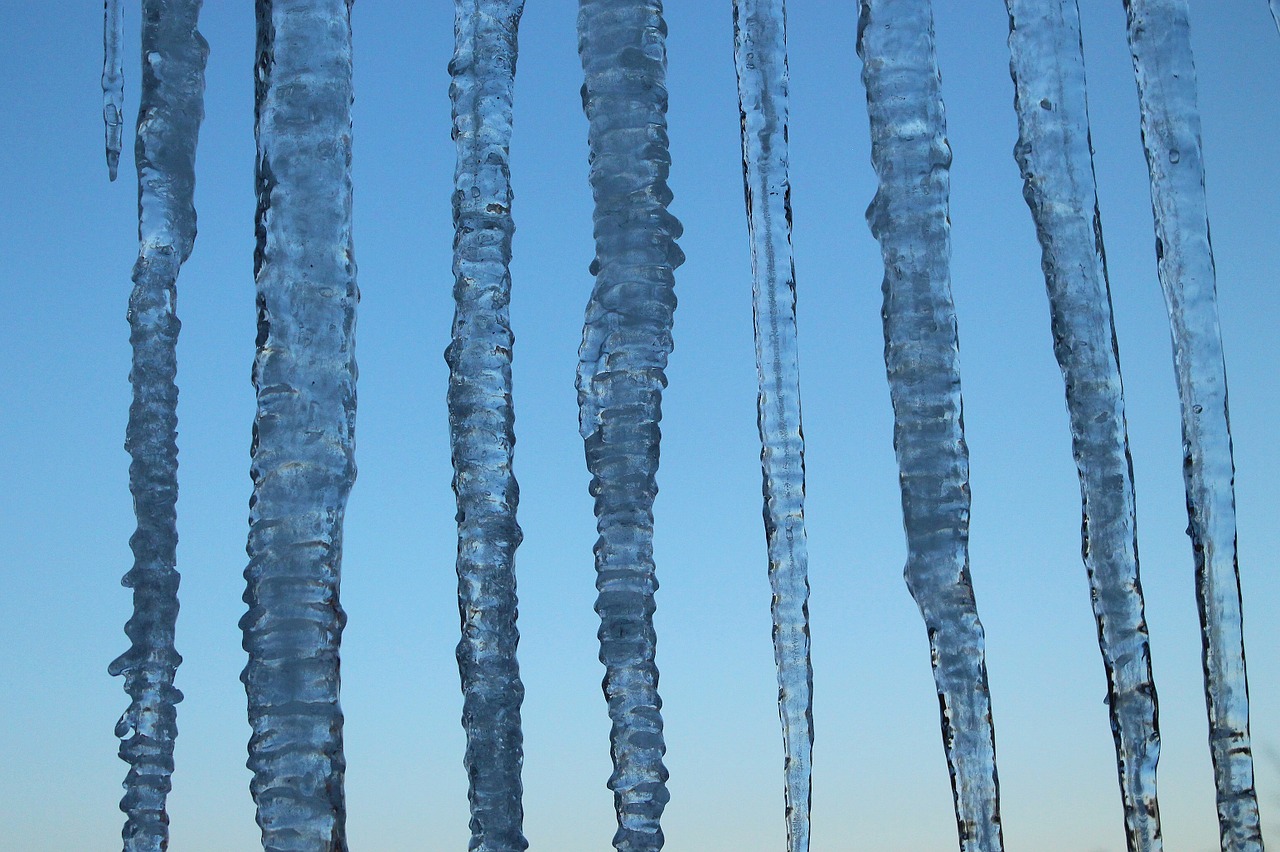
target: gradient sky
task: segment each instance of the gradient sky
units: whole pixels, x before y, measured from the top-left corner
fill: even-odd
[[[123,437],[129,397],[126,305],[137,238],[130,131],[118,184],[107,183],[100,122],[100,5],[52,0],[5,4],[0,99],[7,190],[0,197],[0,253],[6,260],[0,478],[5,485],[2,642],[7,658],[0,708],[10,731],[0,783],[0,834],[12,850],[104,850],[118,843],[122,776],[111,729],[128,700],[105,666],[126,647],[128,540],[133,528]],[[343,645],[350,843],[357,850],[462,850],[468,837],[458,679],[453,515],[442,356],[452,317],[448,60],[452,47],[452,3],[356,3],[355,236],[360,269],[358,466],[347,522],[343,601],[350,618]],[[1079,548],[1079,498],[1035,237],[1011,151],[1016,137],[1003,4],[939,0],[937,30],[952,149],[953,276],[972,474],[972,570],[988,648],[1007,848],[1048,852],[1119,852],[1124,846],[1104,681]],[[855,39],[856,3],[793,0],[790,11],[793,170],[815,661],[814,850],[953,850],[955,833],[924,627],[900,577],[905,556],[879,316],[882,263],[862,216],[875,190]],[[673,211],[685,224],[657,506],[658,633],[672,800],[663,823],[671,851],[722,852],[783,848],[781,765],[762,528],[750,295],[729,1],[668,2]],[[519,551],[527,833],[533,849],[582,852],[607,848],[613,827],[605,705],[599,687],[591,548],[595,535],[572,384],[593,252],[573,0],[529,0],[522,27],[513,158],[515,383],[523,545]],[[170,807],[174,850],[216,852],[255,848],[240,646],[253,358],[252,3],[206,3],[201,26],[212,47],[198,169],[199,241],[179,283],[181,504],[180,729]],[[1280,842],[1280,633],[1269,618],[1280,609],[1280,456],[1275,449],[1280,192],[1279,39],[1262,0],[1196,1],[1192,13],[1238,474],[1239,538],[1263,826]],[[1160,790],[1168,849],[1188,852],[1217,849],[1175,391],[1121,0],[1082,0],[1097,164],[1136,475],[1140,547],[1164,740]],[[127,115],[137,112],[137,9],[128,3]]]

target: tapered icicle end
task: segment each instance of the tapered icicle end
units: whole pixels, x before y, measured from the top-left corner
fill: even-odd
[[[116,182],[118,175],[118,169],[120,157],[120,151],[118,145],[113,148],[109,141],[106,152],[106,159],[108,168],[109,178],[110,182]]]

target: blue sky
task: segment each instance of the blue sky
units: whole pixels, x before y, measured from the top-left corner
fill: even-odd
[[[108,184],[102,155],[99,6],[59,1],[9,7],[0,67],[7,191],[0,198],[0,247],[7,264],[0,478],[6,485],[3,643],[8,681],[0,706],[10,727],[0,827],[14,850],[104,849],[118,838],[121,763],[110,730],[128,701],[105,665],[124,649],[131,513],[123,442],[129,353],[124,315],[137,239],[130,132],[118,184]],[[468,835],[457,672],[453,510],[444,401],[451,299],[449,198],[453,167],[445,69],[452,47],[452,3],[356,3],[356,250],[360,266],[358,480],[348,511],[343,601],[350,617],[343,648],[350,840],[354,849],[461,850]],[[1119,852],[1124,846],[1102,670],[1079,551],[1079,499],[1035,238],[1011,151],[1016,138],[1003,4],[939,2],[936,27],[953,151],[953,275],[972,473],[972,567],[988,648],[1007,846],[1049,852]],[[924,629],[901,578],[904,553],[879,315],[881,262],[862,215],[874,192],[852,2],[793,2],[790,12],[793,172],[803,397],[808,454],[815,712],[814,849],[954,849],[955,835]],[[782,849],[781,771],[760,496],[749,277],[728,2],[668,3],[673,211],[685,224],[657,511],[659,653],[673,798],[663,822],[672,851]],[[534,849],[604,849],[613,830],[605,707],[599,687],[591,548],[595,535],[572,384],[593,252],[573,0],[529,2],[522,26],[513,153],[515,385],[523,545],[518,554],[526,748],[526,831]],[[191,852],[251,849],[257,842],[244,759],[248,734],[239,669],[253,349],[252,4],[207,3],[201,25],[212,47],[197,191],[200,237],[179,284],[182,615],[178,764],[171,801],[173,848]],[[1280,457],[1275,449],[1280,177],[1276,155],[1280,41],[1262,0],[1192,5],[1238,476],[1239,542],[1263,826],[1280,829],[1280,666],[1277,653]],[[1160,789],[1168,848],[1201,852],[1217,848],[1174,384],[1121,2],[1082,0],[1095,146],[1136,477],[1141,555],[1164,740]],[[137,8],[129,4],[126,115],[137,111]]]

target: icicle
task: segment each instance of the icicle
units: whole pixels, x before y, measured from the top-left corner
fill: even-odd
[[[607,667],[603,685],[609,708],[614,771],[610,779],[619,825],[612,844],[621,852],[654,852],[664,844],[659,820],[668,797],[653,623],[655,576],[652,550],[653,514],[659,451],[660,404],[675,306],[673,270],[685,259],[675,242],[682,228],[666,208],[672,197],[666,182],[670,164],[666,129],[665,26],[660,0],[580,0],[579,45],[585,76],[583,103],[589,121],[590,177],[595,199],[596,258],[591,267],[596,279],[586,313],[577,382],[580,417],[600,536],[595,548],[602,663]]]
[[[943,739],[951,775],[962,852],[997,852],[1003,848],[992,722],[984,656],[984,639],[974,600],[968,562],[969,487],[967,450],[964,440],[955,312],[950,293],[948,204],[950,155],[934,44],[932,10],[928,0],[861,0],[858,40],[871,127],[873,161],[881,185],[866,215],[873,233],[880,242],[885,265],[884,302],[885,357],[895,417],[895,435],[908,548],[906,579],[927,626],[941,711]]]
[[[106,157],[111,181],[116,181],[122,146],[124,88],[122,45],[123,41],[123,8],[121,0],[104,0],[104,63],[101,83],[103,91],[103,112],[106,142]]]
[[[351,148],[352,56],[349,0],[257,0],[256,131],[258,349],[252,373],[258,404],[253,433],[246,603],[250,609],[240,621],[249,660],[243,674],[252,729],[248,762],[264,849],[276,851],[345,852],[344,760],[339,692],[339,642],[346,617],[339,604],[343,517],[354,475],[353,438],[356,404],[353,341],[358,292],[351,234]]]
[[[1280,31],[1280,0],[1269,0],[1269,6],[1278,31]]]
[[[1010,26],[1011,68],[1020,133],[1015,152],[1042,249],[1042,264],[1050,300],[1055,353],[1065,381],[1075,459],[1081,484],[1083,511],[1083,552],[1108,684],[1108,701],[1130,852],[1158,852],[1162,847],[1155,777],[1160,748],[1156,698],[1139,573],[1133,484],[1120,371],[1093,168],[1079,13],[1076,0],[1006,0]]]
[[[138,129],[139,223],[140,248],[128,310],[133,359],[130,377],[133,393],[125,445],[131,456],[130,481],[138,527],[130,541],[135,563],[122,582],[133,590],[134,612],[125,629],[132,647],[108,666],[111,675],[123,675],[131,703],[116,726],[121,758],[130,764],[121,807],[127,817],[123,832],[125,852],[154,852],[168,847],[168,817],[166,811],[176,734],[176,704],[183,698],[173,681],[181,659],[174,646],[179,578],[176,568],[177,428],[176,346],[180,324],[175,312],[176,284],[181,264],[190,256],[197,231],[193,202],[195,154],[203,111],[204,71],[209,47],[197,29],[201,0],[143,0],[141,42],[144,56]]]
[[[809,653],[807,542],[804,524],[804,445],[801,423],[787,135],[788,78],[784,0],[734,0],[735,50],[742,132],[744,181],[752,255],[756,354],[759,381],[758,422],[761,436],[765,502],[764,517],[772,591],[773,637],[779,688],[779,710],[783,731],[788,852],[807,852],[809,845],[812,721],[812,670]]]
[[[1221,842],[1224,852],[1260,852],[1263,848],[1254,782],[1236,543],[1234,476],[1224,361],[1217,310],[1215,276],[1204,188],[1205,178],[1187,3],[1183,0],[1126,0],[1129,41],[1140,98],[1142,135],[1148,164],[1155,223],[1158,270],[1171,322],[1176,377],[1181,401],[1185,480],[1202,631],[1211,752],[1215,773]]]
[[[514,414],[511,393],[511,356],[514,339],[509,321],[511,239],[514,231],[509,161],[517,33],[524,0],[457,0],[455,7],[455,52],[450,67],[457,163],[453,198],[455,301],[452,341],[445,353],[451,371],[448,398],[459,537],[457,564],[462,637],[457,649],[464,699],[463,723],[468,741],[464,761],[468,776],[472,839],[469,848],[483,852],[509,852],[528,848],[522,832],[522,739],[520,709],[524,691],[517,664],[517,603],[513,556],[522,536],[515,517],[519,494],[512,468]]]

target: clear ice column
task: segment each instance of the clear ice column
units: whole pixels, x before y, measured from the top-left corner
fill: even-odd
[[[1221,844],[1224,852],[1261,852],[1263,846],[1254,781],[1236,540],[1234,477],[1225,367],[1216,300],[1216,284],[1205,193],[1200,123],[1186,0],[1126,0],[1129,41],[1137,82],[1155,222],[1158,272],[1170,318],[1176,376],[1181,406],[1185,480],[1201,627],[1210,746],[1215,775]]]
[[[252,731],[248,764],[264,849],[270,852],[346,852],[341,709],[339,705],[339,640],[346,619],[339,602],[343,517],[355,470],[353,455],[356,377],[353,341],[358,296],[351,230],[351,140],[352,64],[349,0],[259,0],[256,73],[257,195],[255,270],[258,314],[257,353],[252,372],[258,403],[253,432],[246,602],[249,609],[240,621],[249,660],[243,674]]]
[[[606,669],[603,685],[611,720],[612,788],[619,827],[612,842],[619,852],[655,852],[664,845],[659,818],[669,798],[655,654],[654,612],[653,511],[659,455],[660,401],[672,339],[674,270],[684,259],[676,243],[682,228],[666,208],[672,197],[667,182],[670,162],[666,129],[665,26],[660,0],[580,0],[578,24],[580,54],[585,76],[583,103],[589,122],[590,180],[594,195],[595,281],[586,312],[577,381],[580,420],[600,536],[594,548],[597,574],[600,658]]]
[[[1042,250],[1042,265],[1050,301],[1054,347],[1066,387],[1073,451],[1080,479],[1083,513],[1083,553],[1108,685],[1108,703],[1130,852],[1158,852],[1162,847],[1155,771],[1160,751],[1157,705],[1139,571],[1133,480],[1124,410],[1124,401],[1093,166],[1079,13],[1076,0],[1006,0],[1010,25],[1009,42],[1020,136],[1015,151]]]
[[[1003,849],[992,721],[984,654],[984,637],[971,586],[967,547],[970,502],[967,448],[964,441],[956,321],[950,289],[948,216],[950,148],[945,136],[945,120],[934,43],[932,10],[928,0],[861,0],[858,40],[871,127],[872,159],[881,184],[866,216],[873,233],[880,243],[885,266],[883,315],[886,363],[895,418],[894,442],[898,460],[908,551],[905,578],[926,622],[941,713],[942,735],[950,769],[961,852],[998,852]]]
[[[743,145],[744,181],[753,267],[753,306],[759,387],[758,410],[765,501],[764,516],[772,596],[773,638],[779,688],[779,709],[783,732],[786,815],[789,852],[807,852],[809,845],[812,721],[812,670],[809,652],[807,542],[803,515],[805,486],[803,433],[801,423],[795,281],[791,241],[791,218],[787,131],[789,87],[784,0],[734,0],[735,50]]]
[[[463,723],[467,739],[464,761],[469,781],[472,837],[469,848],[478,852],[511,852],[528,848],[522,832],[522,740],[520,708],[524,692],[517,663],[517,605],[514,557],[522,535],[515,516],[520,493],[512,469],[514,441],[511,364],[514,339],[509,320],[511,242],[514,229],[509,164],[518,25],[524,0],[457,0],[455,7],[455,51],[450,68],[457,161],[453,199],[455,302],[452,342],[445,353],[450,369],[448,399],[458,525],[458,596],[462,634],[457,653],[464,698]]]
[[[176,568],[177,428],[176,345],[180,327],[175,308],[179,270],[192,251],[196,235],[196,216],[193,203],[195,155],[203,112],[204,76],[208,45],[197,30],[201,0],[143,0],[141,45],[144,58],[136,146],[139,187],[139,255],[134,269],[128,316],[133,356],[130,378],[133,393],[126,438],[137,527],[130,541],[135,563],[122,582],[133,590],[134,612],[125,629],[132,647],[109,665],[111,675],[123,675],[131,703],[117,724],[121,758],[130,764],[121,807],[127,818],[122,834],[126,852],[158,852],[168,847],[167,795],[170,790],[176,727],[176,705],[183,697],[173,682],[181,658],[174,647],[179,578]]]

